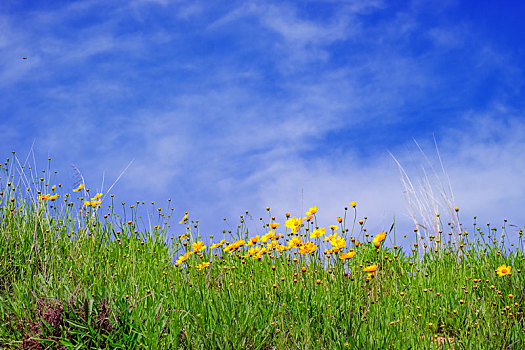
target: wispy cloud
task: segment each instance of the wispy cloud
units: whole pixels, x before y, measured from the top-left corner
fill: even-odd
[[[277,212],[299,211],[315,204],[321,208],[319,214],[324,222],[332,221],[351,200],[358,200],[360,215],[369,215],[377,230],[388,228],[394,215],[406,228],[412,226],[406,212],[398,172],[386,150],[390,150],[414,172],[418,167],[410,164],[412,137],[423,144],[436,135],[460,205],[491,216],[489,201],[519,220],[517,199],[525,190],[519,181],[523,124],[519,109],[523,76],[516,53],[484,38],[473,21],[467,18],[447,19],[455,4],[437,15],[420,1],[403,7],[380,1],[251,2],[233,2],[226,5],[205,2],[140,0],[124,4],[88,1],[8,12],[0,16],[0,91],[6,102],[0,106],[2,130],[6,130],[4,153],[36,139],[36,147],[58,159],[58,166],[78,165],[95,184],[102,172],[114,179],[132,158],[136,160],[115,189],[125,201],[141,199],[161,200],[173,196],[179,211],[191,210],[210,234],[225,217],[235,217],[248,209],[254,212],[269,205]],[[22,20],[32,25],[17,25]]]

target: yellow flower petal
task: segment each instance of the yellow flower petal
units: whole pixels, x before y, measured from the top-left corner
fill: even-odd
[[[84,183],[81,184],[76,188],[71,191],[76,192],[77,192],[83,189],[84,187]]]

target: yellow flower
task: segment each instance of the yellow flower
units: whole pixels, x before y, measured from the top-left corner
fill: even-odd
[[[356,254],[356,252],[354,251],[349,251],[349,252],[342,254],[339,256],[339,259],[343,260],[344,259],[349,259],[355,256]]]
[[[503,276],[511,274],[511,266],[502,265],[498,267],[496,271],[499,276]]]
[[[335,234],[330,234],[330,235],[323,238],[323,241],[330,241],[336,237],[337,237],[337,233],[333,233]]]
[[[386,232],[382,232],[375,236],[375,237],[372,241],[372,243],[377,244],[375,243],[380,243],[384,241],[386,237]]]
[[[237,249],[243,245],[245,244],[245,240],[239,240],[225,247],[224,250],[226,252],[233,251]]]
[[[272,239],[275,235],[275,231],[274,230],[270,230],[269,232],[261,237],[260,241],[265,243],[268,239]]]
[[[310,234],[310,238],[314,238],[322,236],[325,232],[326,228],[320,228],[315,230]]]
[[[276,250],[280,252],[285,251],[289,249],[290,248],[284,245],[277,245]]]
[[[181,224],[187,220],[188,218],[188,212],[186,212],[184,216],[179,223],[180,224]]]
[[[264,247],[265,248],[260,249],[254,257],[256,259],[261,259],[263,254],[267,252],[268,250],[268,249]]]
[[[77,192],[83,189],[84,187],[84,183],[83,183],[81,184],[77,187],[78,188],[72,190],[73,192]]]
[[[291,228],[293,233],[297,233],[301,224],[303,220],[302,218],[298,218],[294,216],[286,221],[285,224],[286,227]]]
[[[309,241],[301,246],[299,250],[299,253],[302,254],[307,253],[312,254],[316,251],[317,247],[318,246],[314,244],[314,242]]]
[[[98,193],[94,196],[96,197],[91,198],[92,202],[94,200],[96,200],[101,197],[102,197],[103,194],[102,193]]]
[[[337,252],[338,251],[346,246],[346,240],[341,237],[335,236],[330,242],[332,245],[332,249]]]
[[[364,272],[372,272],[372,273],[376,271],[378,267],[379,266],[375,264],[370,266],[369,266],[363,269]]]
[[[306,213],[307,216],[315,214],[318,210],[318,207],[316,206],[314,206],[310,208]]]
[[[51,189],[53,191],[55,191],[56,187],[56,185],[53,185]]]
[[[37,197],[38,200],[47,199],[48,199],[49,195],[48,194],[44,194],[42,195]]]
[[[357,203],[358,202],[354,201],[349,204],[350,206],[355,208]]]
[[[281,223],[273,222],[269,224],[272,229],[276,229],[280,224]]]
[[[242,257],[244,258],[252,256],[260,251],[260,247],[254,247],[249,249],[247,254]]]
[[[54,200],[58,198],[59,196],[60,195],[56,194],[52,196],[50,196],[46,199],[50,200]]]
[[[209,266],[210,266],[211,263],[209,262],[204,262],[200,264],[195,267],[200,270],[201,270]]]
[[[183,262],[187,260],[192,253],[193,252],[186,252],[184,255],[179,257],[176,262],[176,266],[178,266],[182,264]]]
[[[250,239],[250,243],[254,244],[258,242],[260,238],[260,236],[258,235],[254,236],[256,237],[251,237]]]
[[[96,201],[98,200],[93,200],[89,201],[84,201],[84,205],[89,206],[95,206],[101,203],[101,201],[100,200]]]
[[[330,229],[334,231],[337,230],[338,230],[339,227],[336,225],[332,225],[331,224]]]
[[[192,248],[193,252],[199,252],[205,249],[206,247],[203,241],[199,241],[192,244]]]
[[[211,248],[209,249],[214,249],[219,247],[224,243],[224,239],[222,240],[218,243],[212,244]]]
[[[267,248],[270,250],[277,247],[278,243],[278,241],[276,240],[275,240],[271,241],[271,242],[267,244]]]
[[[302,243],[302,239],[300,238],[301,237],[295,236],[289,241],[288,246],[291,247],[297,247]]]

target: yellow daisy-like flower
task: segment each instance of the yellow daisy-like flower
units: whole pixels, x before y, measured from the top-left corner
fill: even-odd
[[[317,245],[310,241],[300,246],[299,253],[302,254],[307,253],[312,254],[316,251],[317,247]]]
[[[297,247],[302,243],[302,239],[300,238],[301,237],[295,236],[289,241],[288,246],[291,247]]]
[[[94,200],[100,199],[98,198],[102,197],[103,194],[102,193],[98,193],[94,196],[96,197],[91,198],[92,202]]]
[[[212,247],[211,245],[210,249],[214,249],[219,247],[223,245],[221,244],[224,244],[224,239],[222,240],[218,243],[212,244]]]
[[[355,208],[357,203],[358,202],[354,201],[349,204],[350,206]]]
[[[251,237],[250,239],[250,243],[254,244],[258,242],[260,238],[260,236],[258,235],[254,236],[256,237]]]
[[[330,241],[337,237],[337,233],[333,233],[335,234],[331,234],[323,238],[323,241]]]
[[[386,236],[386,232],[381,232],[380,234],[376,235],[374,239],[373,240],[374,245],[376,243],[383,242],[381,241],[385,240]]]
[[[280,252],[281,252],[285,251],[289,249],[290,248],[284,245],[279,244],[278,246],[277,244],[276,250]]]
[[[275,232],[274,230],[270,230],[269,232],[261,237],[260,241],[264,243],[269,239],[270,239],[274,238],[275,234]]]
[[[511,266],[501,265],[496,270],[498,276],[503,276],[511,274]]]
[[[310,238],[316,238],[321,236],[324,235],[326,228],[318,228],[320,229],[316,229],[310,234]]]
[[[188,218],[188,212],[186,212],[183,218],[180,220],[179,224],[181,224],[187,220]]]
[[[260,249],[254,257],[256,259],[261,259],[263,254],[265,254],[268,250],[268,249],[264,247],[265,248]]]
[[[315,214],[318,210],[318,207],[316,206],[314,206],[310,208],[306,213],[307,216]]]
[[[332,225],[331,224],[330,229],[334,231],[339,229],[340,228],[336,225]]]
[[[76,192],[77,192],[83,189],[85,185],[84,184],[83,182],[82,184],[81,184],[76,188],[71,191]]]
[[[50,200],[54,200],[58,198],[59,196],[60,195],[56,194],[52,196],[50,196],[46,199]]]
[[[349,259],[355,256],[356,254],[356,252],[354,251],[349,251],[349,252],[342,254],[339,256],[339,259],[343,260],[344,259]]]
[[[381,233],[375,236],[375,237],[372,241],[376,248],[379,248],[382,241],[384,241],[386,237],[386,232],[381,232]]]
[[[210,266],[211,263],[209,262],[204,262],[200,264],[195,267],[200,270],[201,270],[209,266]]]
[[[226,252],[233,251],[244,245],[246,243],[245,240],[239,240],[225,247],[224,250]]]
[[[175,265],[178,266],[182,264],[183,262],[187,260],[192,253],[193,252],[187,252],[182,256],[180,256],[177,260]]]
[[[372,272],[372,273],[376,271],[378,267],[378,265],[374,264],[375,265],[371,265],[363,269],[363,272]]]
[[[338,251],[346,246],[346,241],[344,238],[337,236],[330,241],[331,245],[332,243],[332,248],[334,251]]]
[[[101,203],[101,200],[92,200],[90,201],[84,201],[84,205],[89,206],[95,206]]]
[[[203,241],[199,241],[192,244],[192,248],[193,252],[199,252],[205,249],[206,247]]]
[[[272,240],[271,242],[267,244],[267,248],[270,250],[277,247],[278,245],[278,241],[276,240]]]
[[[291,228],[293,233],[297,233],[301,224],[303,220],[302,218],[298,218],[294,216],[286,221],[285,224],[286,227]]]
[[[39,196],[36,198],[39,200],[45,199],[48,199],[49,195],[48,194],[44,194]]]
[[[260,247],[253,247],[255,248],[250,248],[247,253],[247,254],[242,257],[244,258],[249,257],[255,255],[253,254],[257,254],[260,250]]]
[[[276,229],[280,224],[281,223],[273,222],[268,225],[273,229]]]

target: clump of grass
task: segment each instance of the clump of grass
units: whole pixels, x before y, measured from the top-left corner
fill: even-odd
[[[66,186],[52,183],[53,179],[26,174],[14,156],[1,166],[0,189],[0,347],[28,349],[63,348],[150,348],[260,349],[319,348],[470,348],[522,348],[525,344],[524,300],[525,296],[524,258],[521,229],[518,249],[509,250],[490,238],[500,234],[489,227],[480,229],[474,221],[472,234],[462,229],[458,242],[447,236],[428,238],[435,246],[416,241],[406,252],[399,246],[386,246],[390,232],[368,234],[365,219],[358,214],[358,203],[352,202],[337,215],[333,223],[317,222],[317,207],[312,207],[302,216],[274,215],[269,207],[260,221],[265,235],[252,235],[242,214],[236,230],[205,242],[198,234],[198,223],[188,214],[177,214],[169,207],[164,209],[139,203],[117,203],[114,196],[94,193],[83,183]],[[138,209],[154,212],[152,227],[140,228]],[[179,232],[170,242],[166,239],[173,228]]]
[[[415,232],[420,242],[438,247],[440,245],[435,241],[441,241],[443,234],[443,220],[447,221],[447,228],[452,239],[459,245],[462,228],[457,213],[459,209],[455,204],[455,200],[450,181],[444,167],[439,151],[436,140],[434,139],[436,154],[441,172],[437,171],[418,143],[414,141],[422,156],[425,160],[422,164],[421,170],[422,174],[416,181],[412,179],[396,157],[392,153],[391,155],[399,170],[401,182],[404,188],[404,193],[408,206],[409,214],[415,225]]]

